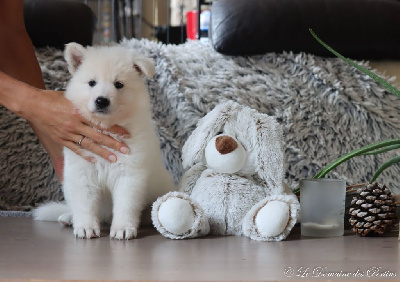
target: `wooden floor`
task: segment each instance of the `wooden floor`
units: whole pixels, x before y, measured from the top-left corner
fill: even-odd
[[[133,280],[230,280],[275,280],[292,278],[298,280],[305,280],[313,276],[323,279],[330,279],[334,276],[344,279],[362,278],[367,279],[387,278],[396,279],[400,278],[400,263],[399,242],[396,235],[380,238],[362,238],[350,233],[342,237],[322,238],[300,237],[298,226],[285,242],[257,242],[244,237],[207,237],[196,239],[176,241],[164,238],[151,228],[141,229],[137,239],[129,241],[110,240],[105,229],[101,238],[87,240],[74,238],[71,229],[52,222],[36,222],[29,218],[0,218],[0,280],[17,279],[26,279]]]

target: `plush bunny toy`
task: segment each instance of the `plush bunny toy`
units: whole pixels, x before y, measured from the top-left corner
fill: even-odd
[[[283,132],[281,127],[274,118],[238,104],[232,100],[217,106],[197,123],[199,124],[183,146],[183,167],[188,169],[181,179],[179,192],[171,192],[161,197],[153,204],[152,215],[152,220],[155,227],[163,236],[173,239],[192,238],[208,234],[221,235],[245,235],[255,240],[268,241],[280,241],[288,235],[295,224],[299,213],[299,203],[295,195],[283,184],[284,170],[284,163],[282,145]]]

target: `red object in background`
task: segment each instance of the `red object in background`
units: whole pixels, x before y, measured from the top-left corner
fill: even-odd
[[[186,27],[187,37],[188,39],[195,40],[197,39],[197,18],[198,20],[197,11],[195,10],[190,10],[192,11],[188,11],[186,15],[187,19]]]

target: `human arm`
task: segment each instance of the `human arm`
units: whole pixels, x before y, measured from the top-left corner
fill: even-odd
[[[92,128],[94,125],[82,118],[70,102],[63,96],[63,92],[57,91],[39,89],[17,80],[7,75],[0,71],[0,104],[4,106],[19,116],[28,120],[34,129],[40,140],[52,158],[53,162],[62,161],[62,146],[67,147],[78,154],[84,157],[82,148],[90,151],[110,161],[116,161],[116,155],[100,145],[102,145],[124,153],[127,151],[127,146],[107,135],[103,134]],[[119,135],[125,135],[129,134],[126,130],[117,126],[115,126],[108,130]],[[83,136],[87,137],[79,147],[77,143]]]
[[[62,181],[63,171],[63,145],[83,156],[82,147],[106,159],[116,160],[116,155],[100,145],[119,151],[127,146],[107,135],[101,133],[92,128],[90,123],[82,118],[73,107],[71,103],[64,97],[61,91],[44,90],[45,86],[40,68],[36,58],[32,43],[26,31],[23,16],[23,0],[15,0],[11,1],[0,1],[0,104],[19,116],[24,118],[28,121],[52,160],[58,178]],[[119,135],[128,134],[124,128],[114,126],[108,130]],[[87,137],[82,141],[81,148],[76,144],[83,136]]]

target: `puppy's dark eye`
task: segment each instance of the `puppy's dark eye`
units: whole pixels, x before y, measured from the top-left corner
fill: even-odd
[[[122,85],[124,84],[118,81],[114,83],[114,85],[116,89],[120,89],[123,88],[124,85]]]
[[[89,83],[89,86],[94,87],[96,85],[96,81],[94,80],[90,80],[92,81],[89,81],[88,85]]]
[[[223,131],[219,131],[218,133],[217,131],[217,135],[223,134]]]

